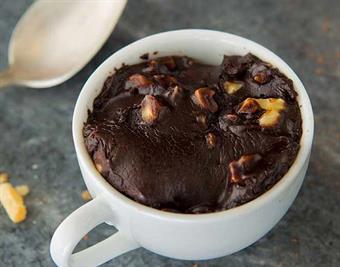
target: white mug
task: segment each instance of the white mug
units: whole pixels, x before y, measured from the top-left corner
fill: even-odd
[[[76,104],[73,119],[73,136],[76,152],[82,175],[87,187],[94,199],[73,212],[59,225],[52,238],[50,250],[53,259],[58,266],[69,267],[97,266],[123,253],[142,247],[158,254],[173,258],[188,260],[199,260],[216,258],[236,252],[252,244],[263,236],[281,219],[293,202],[302,184],[308,165],[313,136],[314,126],[313,114],[309,98],[302,83],[292,69],[281,59],[272,52],[256,43],[241,37],[222,32],[192,29],[166,32],[150,36],[128,45],[111,56],[100,65],[84,85]],[[82,129],[95,98],[100,92],[107,77],[113,73],[114,68],[119,68],[123,64],[133,64],[141,62],[140,56],[147,53],[152,57],[171,55],[185,55],[209,64],[220,64],[224,55],[243,55],[249,52],[273,65],[293,81],[301,111],[303,132],[300,144],[301,146],[295,161],[286,174],[271,189],[255,199],[241,206],[224,211],[205,214],[180,214],[162,211],[145,206],[128,198],[113,188],[97,171],[85,147]],[[103,222],[116,226],[118,232],[85,250],[72,254],[75,247],[84,235]]]

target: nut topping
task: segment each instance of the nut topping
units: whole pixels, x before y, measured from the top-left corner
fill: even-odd
[[[262,158],[259,154],[251,154],[247,155],[242,156],[237,160],[230,162],[229,167],[230,179],[231,183],[243,183],[243,180],[247,179],[249,177],[249,173],[253,170]]]
[[[235,93],[243,87],[243,84],[239,82],[233,82],[227,81],[223,84],[225,91],[229,94],[233,94]]]
[[[257,99],[252,98],[248,98],[242,102],[240,108],[238,109],[238,113],[243,114],[245,114],[250,115],[255,113],[261,109],[260,106],[256,100]]]
[[[217,142],[217,140],[216,136],[212,133],[208,133],[206,136],[206,141],[209,149],[211,149],[215,147]]]
[[[255,99],[258,104],[259,104],[262,109],[269,110],[273,110],[280,111],[284,109],[285,107],[285,102],[283,99],[279,98],[267,98],[263,99],[259,98],[260,99]]]
[[[147,79],[144,75],[138,74],[133,74],[133,75],[129,77],[126,83],[126,88],[137,87],[142,87],[142,88],[150,86],[152,83],[151,81]]]
[[[141,113],[143,121],[149,124],[150,124],[154,123],[157,119],[160,112],[161,106],[157,99],[154,96],[150,95],[146,95],[141,103]]]
[[[263,127],[271,127],[278,123],[280,116],[280,112],[285,109],[286,105],[284,100],[280,98],[269,98],[265,99],[256,99],[257,103],[259,104],[262,109],[266,110],[266,111],[259,119],[259,124]]]
[[[260,108],[266,111],[260,116],[259,121],[260,126],[265,127],[271,127],[278,123],[280,116],[280,112],[285,109],[286,105],[284,100],[280,98],[271,98],[263,99],[247,98],[246,100],[241,103],[241,106],[237,112],[249,114],[250,113],[254,113]]]
[[[98,163],[95,163],[95,166],[98,172],[101,173],[102,173],[103,169],[102,165]]]
[[[265,65],[259,65],[254,69],[252,73],[253,77],[253,80],[259,84],[263,84],[267,83],[270,79],[270,72]]]
[[[215,95],[215,91],[207,87],[202,87],[204,88],[199,88],[195,90],[194,97],[194,102],[203,109],[206,109],[213,113],[214,113],[218,110],[218,106],[213,97]]]
[[[183,94],[183,89],[180,87],[176,85],[173,89],[173,90],[170,95],[170,97],[169,97],[171,102],[174,104],[176,104],[176,100],[180,98]]]
[[[89,191],[85,190],[81,192],[81,196],[84,201],[90,201],[92,198],[91,193],[90,195]]]
[[[207,128],[207,119],[206,115],[202,114],[196,116],[196,120],[201,126],[205,128],[206,126]]]
[[[8,181],[8,174],[4,172],[0,172],[0,183],[3,183]]]
[[[273,126],[278,122],[280,115],[278,111],[272,110],[267,110],[259,119],[259,124],[263,127],[269,127]]]
[[[262,84],[266,83],[269,80],[267,74],[264,72],[260,72],[256,74],[253,78],[257,83]]]
[[[30,190],[28,186],[29,185],[17,185],[19,186],[15,186],[15,190],[23,197],[24,197],[29,194]]]

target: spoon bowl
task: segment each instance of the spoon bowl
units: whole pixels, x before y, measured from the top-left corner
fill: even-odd
[[[102,46],[109,36],[117,22],[128,0],[100,1],[40,1],[34,2],[17,24],[10,41],[8,57],[9,63],[8,69],[0,73],[0,87],[12,84],[24,85],[29,87],[40,88],[55,86],[67,80],[75,74],[86,65]]]

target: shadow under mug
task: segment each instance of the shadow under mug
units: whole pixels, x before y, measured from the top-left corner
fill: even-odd
[[[312,108],[304,86],[290,67],[281,59],[272,52],[260,45],[244,38],[223,32],[190,29],[166,32],[150,36],[128,45],[111,56],[100,65],[84,85],[76,104],[73,119],[73,136],[76,152],[82,175],[87,187],[94,199],[70,214],[59,226],[53,236],[50,248],[51,256],[57,265],[63,267],[70,266],[74,267],[97,266],[119,255],[142,246],[158,254],[173,258],[188,260],[198,260],[216,258],[236,252],[254,243],[269,231],[281,219],[293,202],[302,184],[308,165],[313,136],[314,124]],[[114,68],[118,68],[123,64],[135,64],[141,62],[140,56],[149,52],[152,58],[157,50],[157,57],[169,55],[185,55],[209,64],[220,64],[224,55],[243,55],[249,52],[270,63],[291,79],[297,92],[303,123],[303,131],[300,150],[295,161],[283,178],[268,191],[257,198],[241,206],[226,211],[204,214],[178,214],[157,210],[140,204],[128,198],[113,188],[98,172],[86,150],[82,133],[82,129],[95,98],[99,94],[106,79],[113,72]],[[119,231],[104,240],[80,252],[72,254],[75,247],[84,235],[103,222],[115,226]]]

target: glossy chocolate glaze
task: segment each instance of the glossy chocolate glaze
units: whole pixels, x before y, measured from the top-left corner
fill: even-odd
[[[101,92],[95,100],[83,132],[87,149],[98,169],[108,182],[122,193],[138,202],[159,209],[185,213],[201,213],[218,211],[228,209],[250,201],[271,188],[288,170],[297,155],[302,129],[301,115],[292,81],[283,75],[280,71],[250,54],[243,56],[225,56],[221,65],[215,66],[202,64],[186,57],[164,57],[130,66],[123,66],[107,79]],[[266,111],[259,107],[245,111],[240,108],[246,98],[280,98],[286,102],[277,122],[271,126],[260,126],[259,119]],[[149,121],[142,115],[142,109],[151,103],[156,115]],[[242,85],[236,92],[228,93],[225,88],[226,81]]]

